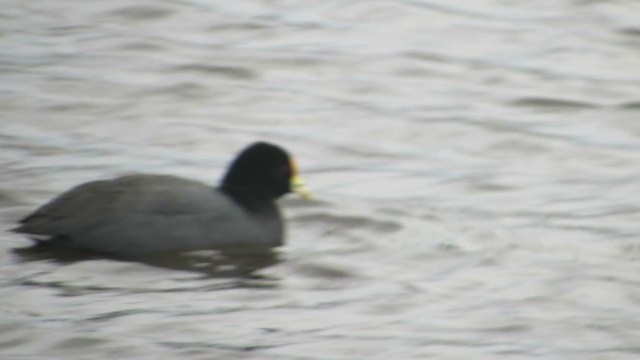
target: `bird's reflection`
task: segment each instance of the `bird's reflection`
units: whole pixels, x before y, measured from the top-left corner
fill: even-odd
[[[280,260],[280,254],[276,251],[271,250],[257,251],[231,251],[221,252],[210,250],[205,250],[177,253],[160,253],[149,255],[130,257],[110,257],[82,250],[63,248],[40,244],[36,244],[31,246],[13,249],[12,251],[20,261],[53,261],[63,264],[69,264],[88,260],[109,259],[142,263],[151,266],[174,270],[189,271],[200,273],[207,277],[224,278],[261,278],[255,271],[277,264]]]

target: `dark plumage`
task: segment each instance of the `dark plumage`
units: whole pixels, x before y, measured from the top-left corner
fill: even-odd
[[[283,222],[274,200],[293,190],[308,195],[296,172],[295,165],[286,152],[278,146],[262,142],[257,142],[244,149],[231,164],[219,187],[214,188],[200,182],[169,175],[130,175],[108,180],[94,181],[80,185],[62,194],[20,221],[21,225],[11,230],[47,238],[39,241],[45,244],[84,249],[117,256],[126,256],[165,252],[177,252],[200,249],[217,249],[237,252],[263,250],[283,245]]]

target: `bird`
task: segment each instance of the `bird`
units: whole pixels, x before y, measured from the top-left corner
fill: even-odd
[[[214,187],[202,182],[172,175],[142,174],[124,175],[113,179],[92,181],[77,186],[63,193],[22,219],[12,231],[28,235],[40,245],[77,249],[118,257],[127,257],[163,253],[177,253],[205,249],[233,252],[245,252],[267,251],[283,245],[284,225],[276,200],[287,193],[296,192],[306,199],[312,197],[303,180],[299,175],[296,164],[286,150],[275,144],[261,141],[251,144],[242,150],[230,164],[219,185]]]

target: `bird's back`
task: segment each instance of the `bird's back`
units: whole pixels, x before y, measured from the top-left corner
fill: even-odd
[[[260,214],[254,214],[241,207],[224,193],[203,183],[173,176],[159,175],[131,175],[109,180],[94,181],[73,188],[44,205],[22,220],[16,232],[51,236],[51,241],[58,242],[62,245],[92,250],[117,255],[132,255],[156,252],[179,251],[208,248],[217,249],[234,248],[271,247],[280,245],[282,238],[282,223],[275,205]]]

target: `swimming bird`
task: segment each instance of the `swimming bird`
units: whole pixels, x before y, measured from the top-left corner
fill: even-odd
[[[310,195],[297,171],[294,161],[285,150],[276,145],[264,142],[256,142],[242,150],[232,162],[218,187],[213,187],[201,182],[171,175],[136,174],[85,183],[73,188],[40,207],[20,221],[20,225],[11,231],[30,235],[41,244],[86,250],[120,257],[206,249],[237,252],[265,251],[283,244],[284,230],[283,221],[275,201],[283,195],[295,191],[307,199]]]

